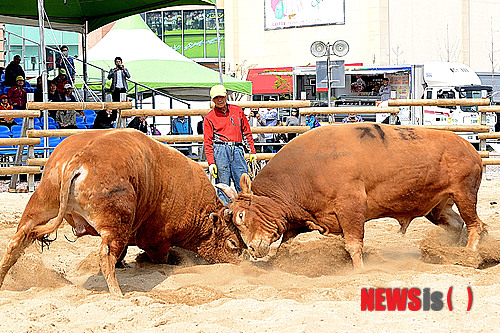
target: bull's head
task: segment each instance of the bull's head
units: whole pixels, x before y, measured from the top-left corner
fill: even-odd
[[[236,264],[240,262],[240,257],[245,246],[238,230],[230,220],[223,217],[224,209],[220,211],[209,214],[209,218],[212,223],[212,235],[204,245],[198,249],[198,253],[206,260],[211,263],[231,263]]]
[[[249,252],[253,257],[258,258],[266,256],[269,252],[270,246],[274,241],[278,240],[284,230],[283,219],[280,215],[275,202],[271,199],[264,196],[254,195],[251,188],[251,181],[249,175],[245,174],[241,177],[240,184],[242,190],[240,194],[236,194],[234,190],[226,186],[217,185],[217,187],[224,191],[231,201],[224,213],[225,218],[232,221],[239,231],[242,239],[247,246]]]

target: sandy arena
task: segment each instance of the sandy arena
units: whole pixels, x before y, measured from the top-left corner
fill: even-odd
[[[399,225],[394,219],[379,219],[367,223],[365,241],[365,261],[367,268],[363,271],[354,271],[341,239],[336,237],[326,238],[315,233],[301,235],[268,258],[235,266],[227,264],[207,265],[186,251],[176,250],[180,265],[157,265],[135,261],[141,250],[131,247],[125,261],[131,267],[117,270],[117,277],[125,296],[121,298],[112,296],[107,291],[106,283],[100,271],[96,252],[100,238],[87,236],[73,243],[69,241],[74,239],[71,228],[66,224],[58,232],[56,241],[42,253],[39,244],[32,245],[9,273],[0,292],[0,332],[262,332],[405,331],[409,330],[439,332],[495,331],[500,323],[500,184],[500,178],[482,182],[479,196],[478,211],[481,219],[488,224],[489,234],[480,246],[479,255],[448,246],[449,237],[439,228],[422,218],[414,220],[405,236],[398,233]],[[442,311],[364,312],[360,310],[360,289],[368,287],[383,288],[427,288],[445,293],[453,286],[453,312],[445,306]],[[4,254],[8,240],[13,234],[30,194],[0,193],[0,256]],[[474,299],[471,311],[467,311],[467,286],[472,288]]]

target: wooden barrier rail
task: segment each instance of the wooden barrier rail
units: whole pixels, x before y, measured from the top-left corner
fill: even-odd
[[[305,101],[301,100],[283,100],[281,101],[228,101],[229,104],[237,105],[243,108],[302,108],[311,106],[311,102],[306,100]]]
[[[89,109],[93,110],[116,109],[132,109],[132,102],[106,102],[102,103],[98,102],[27,102],[27,110],[84,110]]]
[[[491,132],[487,133],[482,133],[478,134],[478,139],[500,139],[500,132]]]
[[[205,116],[209,113],[210,109],[134,109],[128,110],[121,110],[121,117],[126,118],[124,117],[147,116]]]
[[[490,165],[500,165],[500,158],[489,158],[487,159],[482,159],[483,165],[483,166]]]
[[[299,114],[302,115],[328,114],[346,114],[351,113],[362,114],[385,113],[398,113],[400,110],[396,107],[387,107],[383,108],[379,107],[313,107],[309,108],[299,108]]]
[[[46,158],[33,158],[31,159],[27,159],[26,163],[27,163],[28,166],[43,166],[47,163],[48,159]],[[257,159],[258,161],[263,160],[269,160],[277,154],[275,153],[257,153]],[[207,162],[197,162],[203,167],[206,163],[206,165],[205,169],[209,167]],[[245,159],[249,159],[250,155],[251,154],[245,154]]]
[[[41,116],[39,111],[31,110],[1,110],[0,113],[0,118],[33,118]]]
[[[500,113],[500,105],[489,105],[487,106],[479,106],[478,108],[478,112],[491,112]]]
[[[41,139],[39,138],[0,138],[0,146],[11,145],[37,145],[41,143]]]
[[[53,129],[49,130],[27,130],[27,136],[31,138],[50,137],[65,137],[85,132],[91,131],[88,129]],[[303,133],[311,130],[306,126],[265,126],[261,127],[252,127],[251,129],[253,134],[272,133]],[[165,136],[153,136],[153,138],[163,142],[199,142],[203,141],[203,137],[194,135],[169,135]],[[100,131],[92,129],[92,131]]]
[[[15,166],[11,167],[4,167],[0,168],[0,175],[4,175],[23,174],[37,174],[41,173],[41,168],[37,166]]]
[[[388,99],[388,106],[486,106],[490,104],[490,99]]]

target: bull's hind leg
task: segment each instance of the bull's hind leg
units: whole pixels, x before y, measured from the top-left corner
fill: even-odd
[[[479,218],[477,214],[477,194],[475,195],[454,194],[453,198],[459,210],[461,216],[464,221],[468,231],[468,239],[467,248],[471,249],[476,250],[482,233],[484,230],[484,224]]]
[[[127,241],[124,239],[116,235],[116,231],[112,230],[110,231],[104,230],[100,232],[102,240],[99,252],[100,258],[100,265],[102,273],[106,280],[110,293],[119,296],[123,296],[118,283],[116,276],[115,266],[121,254],[127,245]]]
[[[50,214],[50,212],[44,212],[42,216],[37,216],[37,215],[32,213],[28,214],[24,213],[18,226],[18,230],[9,242],[6,252],[0,264],[0,287],[1,287],[8,272],[13,265],[14,265],[24,252],[27,247],[32,244],[35,239],[40,239],[46,235],[35,232],[36,227],[42,226],[57,215],[57,209]],[[29,203],[25,211],[30,208]]]

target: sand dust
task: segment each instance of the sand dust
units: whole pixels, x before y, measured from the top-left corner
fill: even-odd
[[[451,235],[422,218],[414,220],[404,236],[398,233],[399,225],[394,219],[379,219],[367,223],[365,241],[365,270],[353,270],[341,237],[324,237],[315,232],[301,235],[277,249],[274,245],[271,255],[258,261],[246,261],[237,266],[228,264],[206,265],[197,255],[181,249],[175,249],[178,265],[155,265],[141,259],[139,248],[131,247],[125,259],[128,268],[117,269],[118,282],[126,295],[122,298],[111,296],[99,268],[97,250],[100,238],[87,236],[72,243],[65,239],[75,239],[67,224],[59,230],[57,240],[42,252],[39,246],[33,245],[10,271],[0,292],[0,332],[287,332],[378,331],[496,331],[500,320],[500,205],[500,179],[483,181],[479,197],[478,210],[489,231],[480,244],[478,252],[467,251],[458,246],[465,240],[458,235]],[[454,311],[364,312],[360,310],[360,288],[427,288],[445,293],[451,285],[454,289],[453,297]],[[0,193],[0,253],[2,257],[30,195]],[[467,312],[467,286],[473,289],[474,301],[471,312]]]

